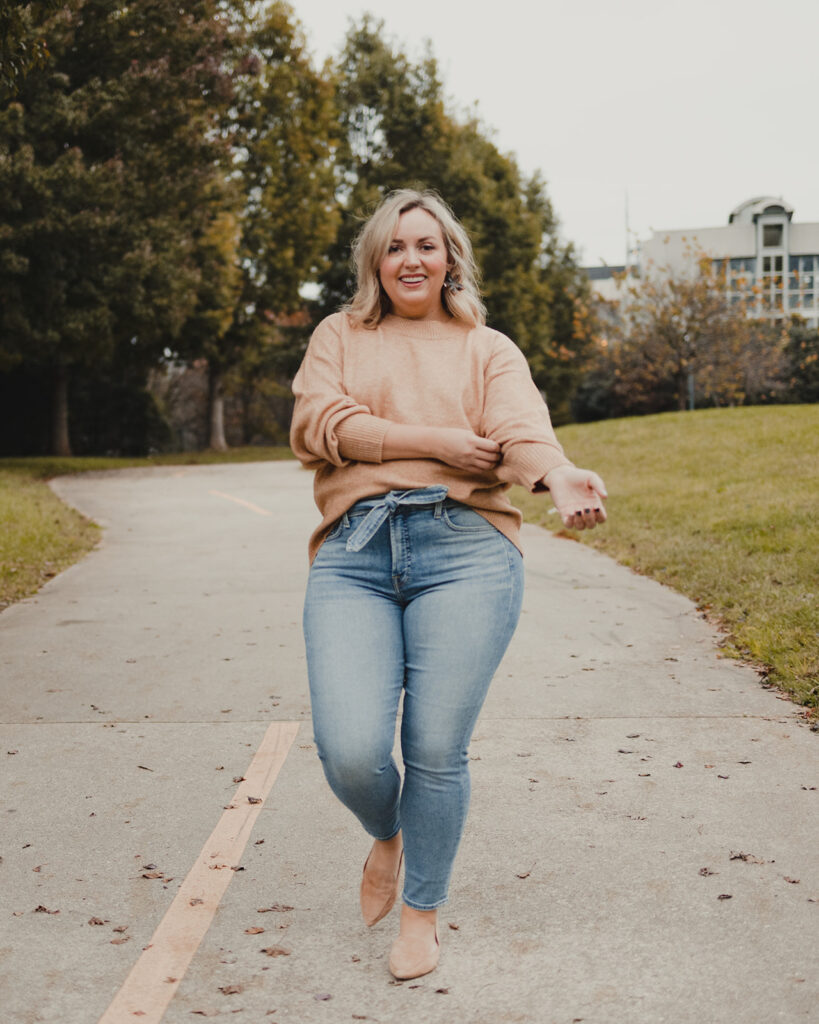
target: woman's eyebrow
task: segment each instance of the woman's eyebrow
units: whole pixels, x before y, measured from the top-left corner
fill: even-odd
[[[435,236],[423,236],[415,240],[418,244],[430,241],[436,241]],[[390,244],[404,244],[404,238],[397,237],[393,238]]]

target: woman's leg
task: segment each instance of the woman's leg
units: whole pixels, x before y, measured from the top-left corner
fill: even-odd
[[[404,903],[418,912],[431,910],[446,902],[452,866],[462,833],[470,797],[467,746],[490,683],[512,636],[519,617],[523,586],[522,558],[514,546],[491,527],[461,534],[443,534],[443,543],[424,548],[425,556],[414,561],[413,581],[417,592],[404,611],[406,676],[401,739],[405,771],[400,811],[406,860]]]
[[[334,793],[357,817],[367,832],[377,840],[389,840],[399,832],[400,776],[392,757],[397,713],[404,677],[404,659],[401,605],[391,593],[391,582],[388,568],[386,586],[378,587],[379,546],[374,542],[355,556],[343,550],[346,531],[338,541],[326,541],[311,569],[304,610],[304,627],[315,741],[325,775]]]

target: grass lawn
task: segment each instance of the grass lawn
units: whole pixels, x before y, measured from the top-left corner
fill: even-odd
[[[600,472],[609,490],[609,521],[602,527],[576,536],[640,573],[653,577],[688,596],[726,631],[726,652],[750,659],[767,669],[769,680],[808,707],[819,706],[819,405],[702,410],[563,427],[558,434],[573,462]],[[562,525],[549,502],[515,487],[512,496],[528,520],[561,533]]]
[[[47,485],[47,479],[62,474],[140,466],[213,463],[293,458],[290,449],[277,447],[263,448],[234,448],[227,453],[198,452],[137,458],[79,457],[74,458],[42,457],[0,459],[0,609],[31,595],[50,578],[77,561],[98,542],[99,532],[97,527],[58,499]]]

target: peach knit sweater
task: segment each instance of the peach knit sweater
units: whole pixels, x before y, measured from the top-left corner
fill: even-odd
[[[554,467],[570,464],[554,434],[546,405],[532,380],[524,355],[509,338],[485,326],[474,328],[454,320],[443,323],[386,316],[376,329],[354,327],[345,313],[335,313],[317,325],[292,387],[296,398],[291,430],[291,447],[303,465],[315,470],[314,497],[323,519],[308,543],[311,562],[334,522],[359,499],[391,491],[442,485],[449,488],[449,497],[472,507],[519,547],[520,515],[504,493],[513,482],[533,491],[542,489],[541,479]],[[499,442],[503,460],[494,470],[480,473],[461,470],[431,458],[382,461],[383,438],[392,423],[464,428]]]

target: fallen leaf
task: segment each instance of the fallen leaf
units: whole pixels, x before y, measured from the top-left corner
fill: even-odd
[[[111,944],[120,945],[130,941],[131,936],[126,935],[115,939],[111,940]]]
[[[93,926],[101,926],[108,923],[102,919],[98,917],[91,917],[87,923]]]
[[[31,870],[35,873],[40,873],[42,869],[42,865],[40,865],[35,867]]]
[[[747,765],[753,763],[749,760],[743,760],[736,763],[743,765]]]
[[[448,925],[451,930],[455,931],[459,930],[459,925],[451,922]]]
[[[620,754],[631,754],[635,752],[633,750],[623,749],[622,748],[617,751]]]
[[[145,865],[144,865],[143,869],[146,870],[156,870],[158,866],[154,863],[150,863]]]
[[[295,907],[281,904],[274,904],[269,907],[257,909],[257,913],[278,912],[287,912],[292,911]]]
[[[255,841],[254,845],[260,845],[264,844],[265,840],[264,839],[260,839]]]
[[[173,984],[177,982],[178,978],[170,976],[169,976],[164,979],[166,983]]]
[[[321,994],[315,994],[313,998],[318,1001],[327,1001],[332,999],[332,994],[323,993]]]
[[[265,929],[261,927],[253,927],[245,930],[245,934],[254,935],[264,933]]]
[[[729,858],[731,860],[741,860],[744,862],[755,864],[763,864],[767,863],[764,859],[758,858],[752,855],[741,852],[736,852],[731,851]],[[769,862],[774,864],[774,861]]]
[[[528,871],[524,873],[520,873],[516,874],[516,877],[520,879],[525,879],[529,877],[532,871]]]
[[[61,912],[58,910],[50,910],[43,905],[39,905],[35,908],[34,912],[50,914],[51,915],[55,915]]]
[[[704,767],[706,769],[712,769],[716,766],[713,764],[705,764]]]
[[[233,782],[234,784],[238,784],[246,780],[244,776],[235,776],[237,777],[233,777]]]
[[[123,933],[127,931],[128,926],[118,926],[111,929],[116,933]]]
[[[160,879],[164,877],[163,872],[159,871],[150,871],[146,872],[143,872],[142,877],[148,879]]]
[[[247,799],[250,804],[262,804],[262,798],[248,796]]]
[[[712,870],[707,867],[704,867],[699,870],[699,875],[704,877],[708,877],[718,873]]]
[[[290,950],[279,946],[272,946],[270,947],[263,948],[259,951],[270,957],[290,956],[291,952]]]
[[[650,777],[651,775],[651,773],[639,773],[639,777]]]
[[[627,738],[631,739],[638,738],[642,734],[627,734]]]
[[[151,772],[155,771],[151,768],[146,766],[140,765],[138,765],[138,768],[144,770]]]
[[[725,780],[728,779],[729,779],[729,776],[728,775],[724,775],[718,774],[717,778]]]
[[[721,894],[717,896],[718,900],[728,900],[733,898],[731,894]]]
[[[447,988],[439,988],[435,990],[436,994],[449,994],[449,989]]]
[[[240,994],[243,990],[241,985],[227,985],[219,987],[220,992],[225,995],[229,995]]]
[[[792,884],[800,884],[800,879],[796,879],[788,876],[783,876],[784,880],[789,883]]]
[[[193,898],[189,901],[189,905],[193,907],[194,906],[203,905],[204,901],[200,898]]]
[[[676,768],[681,768],[685,766],[682,762],[678,761],[672,766]]]
[[[213,1017],[218,1016],[222,1013],[220,1010],[211,1008],[212,1009],[197,1009],[190,1012],[194,1015],[199,1015],[205,1017]]]

